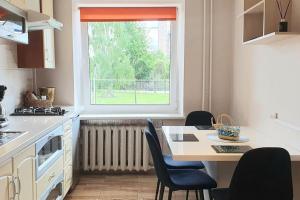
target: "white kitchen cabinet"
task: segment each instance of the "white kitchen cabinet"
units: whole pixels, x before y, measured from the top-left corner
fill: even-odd
[[[43,30],[43,37],[44,55],[44,60],[45,68],[55,68],[55,58],[54,41],[54,30],[52,29],[45,29],[47,30]]]
[[[39,0],[26,0],[26,3],[27,9],[33,10],[37,12],[40,12],[40,4]]]
[[[15,6],[24,10],[30,9],[36,11],[40,12],[40,0],[5,0],[9,2]]]
[[[63,170],[63,157],[61,156],[44,174],[36,181],[36,193],[37,199],[42,199],[40,198],[44,195],[43,194],[49,186],[50,185],[52,185],[55,180],[62,174]]]
[[[35,174],[35,145],[31,145],[31,146],[20,152],[20,153],[13,157],[13,174],[15,178],[16,190],[16,199],[19,200],[34,200],[35,198],[34,192]]]
[[[11,185],[15,184],[13,182],[13,177],[11,176],[1,176],[0,179],[0,199],[3,200],[9,200],[14,198],[14,192],[12,191],[13,186]]]
[[[72,152],[72,129],[73,123],[72,125],[72,120],[70,120],[64,123],[64,135],[63,139],[64,145],[64,197],[70,189],[70,188],[72,184],[73,177]]]
[[[41,1],[41,5],[40,5],[42,12],[43,13],[51,17],[53,17],[53,0],[41,0],[40,3]]]
[[[54,37],[54,29],[46,29],[48,30],[43,30],[43,36],[44,52],[45,68],[55,68],[55,56]],[[41,7],[42,13],[43,13],[51,17],[53,17],[53,0],[41,0]]]
[[[10,158],[8,161],[4,162],[4,164],[1,164],[0,169],[0,199],[3,200],[10,200],[14,198],[14,190],[15,186],[13,180],[12,161]]]
[[[18,44],[17,52],[18,56],[18,68],[46,68],[51,69],[55,68],[55,56],[54,33],[54,29],[45,29],[45,30],[29,32],[29,45]],[[41,12],[53,18],[53,0],[40,0],[37,6],[34,1],[30,3],[35,7],[38,7],[39,7]],[[35,0],[28,0],[33,1]],[[38,9],[33,9],[36,10]]]
[[[27,3],[26,5],[27,1],[25,0],[9,0],[9,2],[17,7],[22,9],[25,10],[27,9]]]

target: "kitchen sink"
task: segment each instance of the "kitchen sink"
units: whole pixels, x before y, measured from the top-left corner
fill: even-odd
[[[24,133],[26,132],[22,131],[12,131],[8,130],[6,131],[0,131],[0,146],[4,144],[9,142],[10,141],[23,134]]]

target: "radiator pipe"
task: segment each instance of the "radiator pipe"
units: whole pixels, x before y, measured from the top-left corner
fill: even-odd
[[[213,71],[212,73],[213,65],[213,4],[214,6],[213,1],[215,0],[211,0],[210,3],[210,59],[209,74],[210,72],[209,79],[209,112],[213,111],[212,110],[212,85]]]
[[[203,60],[202,77],[203,84],[202,87],[202,110],[205,110],[205,96],[206,80],[206,0],[203,0]]]

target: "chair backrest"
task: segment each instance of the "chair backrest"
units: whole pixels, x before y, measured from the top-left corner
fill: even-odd
[[[154,164],[154,167],[158,178],[164,185],[169,187],[171,184],[171,182],[167,167],[166,167],[161,149],[160,149],[159,145],[154,137],[147,128],[146,130],[145,128],[145,133],[148,143],[153,160]]]
[[[211,121],[212,117],[215,124],[215,119],[213,115],[209,112],[205,111],[194,111],[190,113],[189,113],[186,119],[185,126],[212,126]]]
[[[153,136],[159,146],[160,150],[161,148],[158,136],[156,130],[152,121],[152,120],[148,118],[147,121],[147,126],[149,131]]]
[[[279,148],[260,148],[251,150],[243,155],[238,164],[235,171],[230,184],[230,200],[292,200],[293,198],[292,176],[291,173],[291,162],[289,153],[285,149]]]

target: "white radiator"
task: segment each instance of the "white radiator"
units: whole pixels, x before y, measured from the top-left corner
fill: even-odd
[[[146,171],[151,168],[150,164],[151,160],[148,144],[144,133],[145,123],[139,122],[131,122],[127,123],[123,121],[86,121],[82,123],[81,128],[83,169],[84,171],[105,170],[113,170]]]

